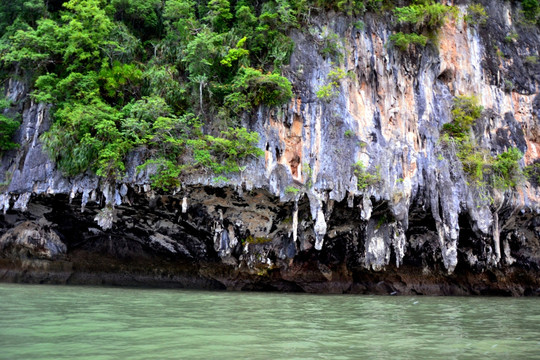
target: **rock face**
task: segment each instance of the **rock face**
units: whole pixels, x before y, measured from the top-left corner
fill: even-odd
[[[66,246],[55,232],[50,229],[44,228],[30,221],[26,221],[9,230],[0,238],[0,250],[4,256],[10,258],[18,260],[31,258],[51,260],[55,260],[62,257],[66,252]]]
[[[333,13],[314,18],[311,31],[291,33],[296,46],[285,75],[292,81],[296,98],[280,109],[260,108],[255,117],[243,119],[245,126],[260,133],[260,147],[266,150],[265,157],[250,162],[242,173],[230,176],[228,183],[216,183],[208,176],[194,175],[173,193],[165,194],[151,190],[147,173],[135,171],[140,154],[130,154],[127,174],[121,183],[111,184],[90,174],[65,179],[44,153],[38,136],[50,127],[47,104],[33,104],[23,83],[13,80],[7,87],[7,97],[17,102],[24,121],[15,137],[21,148],[3,154],[1,161],[0,230],[1,281],[130,284],[226,289],[355,293],[540,295],[540,188],[525,180],[510,191],[486,190],[470,185],[454,152],[441,145],[441,127],[452,120],[450,112],[454,96],[475,94],[485,111],[473,129],[476,141],[497,154],[514,146],[524,153],[522,168],[539,161],[540,64],[525,59],[540,52],[540,32],[515,22],[518,10],[509,2],[484,1],[490,20],[484,27],[468,26],[460,17],[448,21],[439,34],[438,46],[401,52],[390,45],[391,21],[366,14],[362,31],[352,25],[352,20]],[[330,32],[338,33],[343,60],[339,63],[323,55],[319,43]],[[333,97],[319,98],[315,93],[328,82],[329,73],[339,68],[344,72]],[[359,189],[353,165],[360,162],[378,181]],[[44,267],[28,260],[33,258],[63,265]],[[507,40],[507,33],[518,33],[519,41]],[[462,15],[468,6],[466,2],[458,6]]]

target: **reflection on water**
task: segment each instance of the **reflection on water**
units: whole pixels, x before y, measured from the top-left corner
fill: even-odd
[[[113,288],[43,286],[0,284],[0,359],[287,359],[507,359],[540,359],[540,298],[426,297],[330,296],[291,294],[243,293]]]

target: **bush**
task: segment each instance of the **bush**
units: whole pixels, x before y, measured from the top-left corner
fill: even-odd
[[[9,118],[3,115],[0,115],[0,152],[10,150],[19,146],[12,141],[12,137],[19,126],[20,125],[18,121]]]
[[[410,44],[419,45],[423,47],[427,44],[428,37],[414,33],[409,33],[397,32],[399,33],[392,34],[389,39],[393,44],[403,51],[407,50]]]
[[[529,20],[535,20],[539,12],[540,8],[540,2],[537,0],[522,0],[522,8],[526,18]]]
[[[472,3],[467,8],[467,13],[464,18],[467,23],[471,25],[485,25],[489,17],[486,12],[485,8],[481,4],[477,3]]]
[[[339,68],[329,71],[327,78],[330,82],[327,84],[320,87],[316,94],[317,98],[325,101],[329,101],[334,98],[339,94],[338,87],[339,89],[339,81],[346,77],[347,75],[343,69]]]
[[[519,165],[519,160],[522,160],[523,154],[518,148],[511,148],[495,157],[493,167],[495,178],[495,186],[502,188],[514,187],[521,181],[523,174]]]
[[[155,152],[152,158],[139,167],[139,169],[154,168],[155,172],[151,178],[154,187],[160,188],[166,191],[179,186],[182,175],[198,170],[211,171],[216,174],[233,173],[241,170],[240,163],[250,157],[258,157],[264,155],[263,151],[256,146],[260,140],[257,132],[251,132],[244,128],[230,128],[222,132],[219,137],[203,134],[201,130],[202,125],[197,117],[192,114],[187,114],[181,117],[159,117],[153,125],[152,130],[154,134],[149,140],[149,144]]]
[[[287,194],[291,194],[295,195],[301,190],[296,187],[292,186],[287,186],[285,189],[285,193]]]
[[[377,185],[381,180],[379,168],[376,168],[376,173],[368,173],[364,165],[361,161],[359,161],[353,165],[353,171],[357,178],[357,186],[359,190],[364,190],[370,186]]]
[[[460,140],[466,140],[469,136],[470,130],[475,121],[480,117],[483,110],[482,106],[478,105],[478,101],[476,97],[472,96],[459,96],[454,99],[454,104],[451,112],[453,120],[452,122],[443,125],[443,130],[453,138]]]
[[[423,1],[404,7],[398,7],[393,10],[395,16],[398,23],[404,23],[412,25],[414,28],[419,29],[435,30],[443,26],[446,18],[449,13],[456,13],[457,9],[451,6],[444,5],[433,1]]]
[[[481,115],[483,108],[478,103],[477,99],[473,96],[461,96],[455,98],[452,110],[453,121],[444,125],[443,130],[448,141],[453,141],[457,146],[457,156],[461,163],[464,172],[467,176],[469,180],[479,187],[484,187],[488,179],[493,187],[504,189],[515,187],[520,181],[523,176],[522,172],[519,166],[519,161],[524,155],[516,148],[511,148],[495,157],[489,154],[488,150],[480,147],[471,137],[471,127]],[[489,179],[485,178],[490,175]]]
[[[225,98],[225,104],[235,111],[241,111],[263,104],[269,106],[275,106],[284,104],[290,101],[292,97],[292,86],[288,79],[282,76],[275,74],[263,74],[261,70],[254,69],[249,67],[244,67],[239,71],[232,84],[233,92]]]
[[[525,62],[529,64],[534,65],[538,63],[538,56],[534,55],[530,55],[532,56],[526,56],[524,60]]]

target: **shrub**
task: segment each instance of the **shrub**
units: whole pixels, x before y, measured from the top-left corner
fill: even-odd
[[[339,94],[338,87],[339,89],[339,81],[346,77],[347,75],[343,69],[339,68],[331,70],[328,74],[327,79],[329,83],[320,87],[316,94],[317,98],[325,101],[329,101],[334,98]]]
[[[18,145],[12,141],[12,137],[19,126],[19,122],[3,115],[0,115],[0,152],[10,150],[14,148],[18,147]]]
[[[288,79],[277,74],[263,74],[261,70],[254,69],[249,67],[244,67],[239,71],[232,84],[233,92],[225,98],[225,104],[235,111],[242,111],[262,104],[270,106],[275,106],[284,104],[290,101],[292,97],[292,86]]]
[[[265,153],[255,146],[259,143],[259,135],[255,132],[251,132],[244,128],[231,128],[221,133],[219,137],[203,134],[201,130],[202,123],[192,113],[179,117],[159,117],[153,125],[152,130],[154,134],[149,140],[149,144],[155,152],[152,158],[139,167],[139,169],[151,168],[155,170],[151,178],[154,187],[168,190],[179,186],[182,175],[198,170],[211,171],[216,174],[233,173],[241,170],[240,162],[252,156],[256,157],[261,156]]]
[[[464,18],[467,23],[471,25],[485,25],[489,18],[483,5],[476,3],[472,3],[467,8],[467,13]]]
[[[523,155],[517,148],[511,148],[495,157],[489,154],[488,150],[480,147],[471,137],[471,128],[474,123],[481,115],[483,108],[477,104],[477,99],[473,96],[461,96],[455,98],[452,110],[453,121],[443,126],[447,141],[453,141],[457,146],[457,156],[461,163],[464,172],[471,181],[480,188],[484,187],[486,183],[486,176],[489,175],[490,184],[495,187],[502,189],[506,189],[517,185],[523,176],[519,165],[519,161]]]
[[[519,39],[519,35],[515,32],[511,32],[505,37],[505,41],[508,43],[511,43],[517,41]]]
[[[526,56],[524,60],[527,63],[534,65],[538,63],[538,56],[534,55],[530,55],[532,56]]]
[[[373,186],[379,183],[381,180],[379,168],[376,168],[376,173],[371,173],[367,172],[366,168],[362,162],[359,161],[353,165],[353,171],[357,178],[357,186],[359,190],[364,190],[370,186]]]
[[[495,157],[493,164],[493,170],[495,177],[495,186],[502,188],[507,188],[516,186],[521,181],[523,174],[520,168],[519,163],[523,156],[520,150],[516,148],[511,148]]]
[[[333,83],[332,83],[321,86],[319,89],[316,93],[317,98],[323,100],[328,101],[337,96],[338,92],[336,91]]]
[[[467,138],[466,140],[458,144],[458,149],[457,156],[461,163],[464,172],[471,181],[478,185],[483,184],[485,174],[489,173],[491,168],[492,158],[487,150],[479,148],[474,142]]]
[[[421,46],[426,46],[428,38],[426,36],[413,33],[409,33],[397,32],[399,33],[392,34],[389,39],[393,44],[403,51],[407,50],[410,44],[420,45]]]
[[[294,195],[298,193],[301,190],[293,186],[287,186],[285,189],[285,193],[289,194],[293,194]]]
[[[443,130],[453,138],[460,140],[465,140],[469,135],[470,129],[476,120],[480,117],[483,110],[483,107],[477,104],[478,102],[477,98],[473,96],[459,96],[454,99],[454,104],[451,112],[453,120],[452,122],[443,125]]]
[[[455,14],[457,10],[456,8],[438,3],[433,1],[423,1],[404,7],[398,7],[393,10],[395,16],[398,23],[406,23],[412,25],[414,28],[419,29],[435,30],[443,26],[446,18],[449,13]]]
[[[540,9],[540,2],[537,0],[522,0],[522,8],[526,18],[529,20],[535,20],[537,16]]]

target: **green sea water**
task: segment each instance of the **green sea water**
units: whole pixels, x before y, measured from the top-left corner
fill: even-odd
[[[540,298],[348,296],[331,296],[292,294],[222,292],[92,287],[0,284],[0,359],[333,359],[540,359]]]

